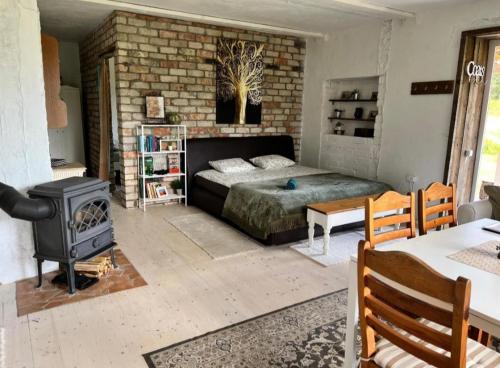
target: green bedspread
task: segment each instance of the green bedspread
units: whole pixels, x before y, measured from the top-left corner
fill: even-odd
[[[296,190],[286,190],[285,186],[289,178],[236,184],[232,186],[224,205],[223,216],[250,234],[261,239],[267,238],[269,234],[293,229],[306,226],[306,204],[335,200],[380,193],[392,189],[389,185],[379,182],[334,173],[303,176],[294,178],[299,183]]]

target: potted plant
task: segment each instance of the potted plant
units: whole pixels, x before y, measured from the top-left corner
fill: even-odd
[[[181,180],[180,179],[176,179],[171,182],[171,188],[175,191],[177,195],[182,195],[182,191],[183,185]]]
[[[171,125],[180,125],[182,121],[182,120],[179,114],[175,112],[167,112],[166,115],[167,123]]]

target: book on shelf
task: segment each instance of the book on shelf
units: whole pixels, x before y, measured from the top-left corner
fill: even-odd
[[[168,156],[168,172],[171,173],[179,173],[181,172],[180,167],[180,159],[179,154],[173,154]]]
[[[168,191],[166,187],[166,186],[159,182],[146,182],[145,185],[145,191],[146,199],[160,199],[168,196]],[[142,191],[141,193],[141,198],[142,196]]]
[[[150,152],[173,151],[182,150],[182,140],[177,137],[165,137],[150,135],[138,135],[137,138],[137,146],[139,152]]]
[[[145,168],[142,167],[143,161],[142,159],[139,159],[139,171],[141,174],[142,175],[153,175],[154,173],[154,161],[153,157],[145,157],[144,160],[144,164]]]
[[[160,151],[160,143],[161,137],[157,136],[149,135],[140,135],[138,136],[137,137],[137,141],[138,151],[141,152],[156,152]]]

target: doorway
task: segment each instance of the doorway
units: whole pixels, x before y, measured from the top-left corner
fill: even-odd
[[[481,124],[478,139],[472,196],[471,200],[486,199],[487,197],[483,190],[485,185],[500,185],[500,40],[490,41],[488,58],[486,79],[481,118]]]
[[[117,109],[116,83],[115,74],[115,58],[112,51],[102,55],[97,69],[97,77],[99,104],[99,160],[98,175],[101,180],[105,180],[110,182],[110,191],[114,194],[119,194],[121,190],[120,159],[120,148]]]
[[[481,29],[462,32],[454,94],[446,163],[445,165],[444,182],[456,184],[458,205],[472,201],[478,197],[483,180],[494,180],[495,173],[491,174],[491,166],[497,163],[492,157],[495,156],[496,149],[492,143],[492,138],[495,134],[492,130],[499,124],[490,123],[490,116],[495,113],[495,103],[488,109],[490,98],[490,79],[498,73],[493,73],[494,57],[500,36],[500,27],[493,27]],[[495,88],[493,88],[491,101],[495,100]],[[485,154],[481,160],[483,146]]]

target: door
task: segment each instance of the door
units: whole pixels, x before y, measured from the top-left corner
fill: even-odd
[[[471,200],[485,199],[484,186],[493,184],[500,185],[500,40],[490,40],[485,88],[482,107],[481,122],[476,153],[474,173],[473,189],[471,193]]]
[[[484,78],[469,76],[471,64],[474,70],[478,68],[482,71],[487,62],[488,56],[489,40],[481,35],[480,31],[470,31],[462,33],[462,37],[457,74],[449,138],[444,182],[456,184],[458,204],[466,203],[470,201],[474,178],[475,156],[478,141],[484,88]]]

